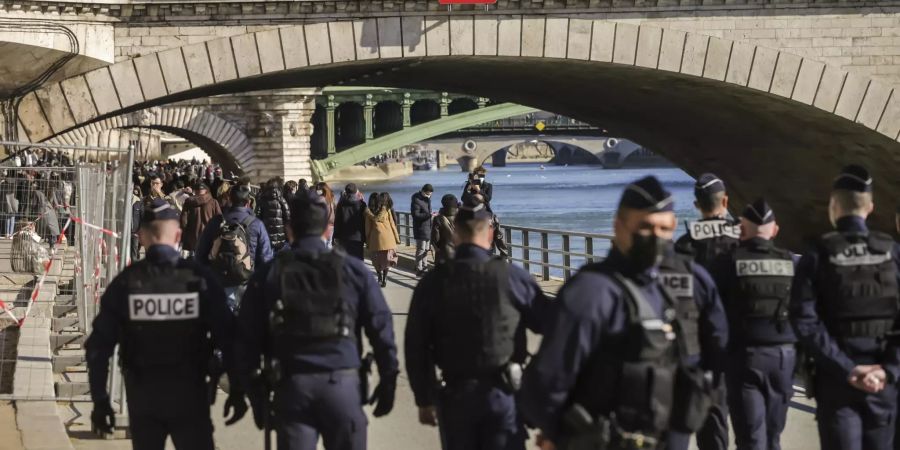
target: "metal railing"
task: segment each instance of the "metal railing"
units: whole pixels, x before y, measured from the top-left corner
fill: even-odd
[[[510,251],[510,259],[534,275],[540,280],[549,281],[553,279],[568,280],[584,264],[603,259],[609,248],[612,235],[535,228],[501,224],[500,227]],[[414,245],[412,215],[407,212],[397,212],[397,224],[401,242],[407,246]]]

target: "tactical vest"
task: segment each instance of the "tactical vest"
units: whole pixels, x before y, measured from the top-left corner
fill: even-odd
[[[127,370],[137,370],[149,368],[169,368],[181,365],[203,367],[207,364],[208,352],[207,330],[201,320],[201,306],[199,292],[206,289],[204,281],[191,268],[153,265],[146,261],[139,261],[128,274],[128,319],[125,323],[121,353],[123,367]]]
[[[740,226],[724,219],[692,221],[687,223],[689,248],[677,247],[680,252],[692,255],[695,262],[708,269],[712,263],[718,256],[728,253],[738,246],[740,235]]]
[[[700,355],[701,350],[699,339],[699,322],[700,314],[694,294],[694,277],[692,268],[686,256],[676,254],[667,256],[660,266],[660,281],[667,294],[675,301],[676,323],[680,331],[679,348],[680,356],[689,357]]]
[[[509,298],[509,279],[507,263],[499,259],[492,259],[483,263],[450,261],[438,267],[435,279],[439,280],[441,291],[435,309],[437,342],[436,349],[436,361],[445,378],[472,378],[494,374],[513,359],[516,349],[516,336],[520,321],[520,314]]]
[[[895,318],[898,312],[898,292],[895,263],[892,259],[893,241],[890,236],[879,232],[857,233],[844,233],[832,232],[823,236],[821,243],[818,282],[820,301],[825,323],[831,333],[839,338],[867,337],[881,338],[893,328]]]
[[[270,276],[278,284],[280,295],[271,306],[270,325],[271,331],[279,350],[290,353],[302,350],[303,346],[311,343],[348,338],[354,338],[355,322],[355,315],[343,299],[342,295],[344,268],[344,255],[336,251],[314,254],[300,254],[290,251],[285,251],[277,254],[274,266]]]
[[[586,407],[591,414],[615,418],[618,426],[627,431],[643,433],[652,436],[658,436],[668,429],[674,402],[676,375],[679,363],[678,344],[679,337],[673,321],[676,314],[674,301],[664,294],[665,303],[662,317],[658,316],[634,283],[618,273],[611,275],[622,288],[627,317],[626,332],[620,338],[607,342],[602,349],[590,356],[586,368],[579,377],[573,401]],[[588,265],[582,270],[597,270]]]
[[[745,326],[749,323],[746,319],[760,320],[767,319],[777,323],[781,327],[786,327],[789,316],[788,309],[794,272],[794,264],[790,252],[773,247],[765,251],[743,247],[738,247],[733,256],[737,281],[731,288],[731,296],[737,303],[733,309],[738,315],[730,322]],[[775,342],[765,342],[765,344],[772,344]]]

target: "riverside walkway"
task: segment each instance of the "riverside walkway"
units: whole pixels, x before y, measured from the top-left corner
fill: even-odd
[[[399,352],[401,371],[398,381],[397,396],[393,412],[386,417],[376,419],[370,416],[368,432],[369,448],[375,450],[440,450],[437,429],[420,425],[417,419],[417,412],[404,368],[403,346],[408,307],[417,281],[410,271],[402,269],[411,266],[411,248],[402,248],[401,253],[401,266],[399,270],[392,271],[388,278],[388,285],[383,291],[394,314],[394,324]],[[131,448],[129,440],[102,440],[90,434],[89,418],[91,406],[89,402],[59,403],[58,409],[62,420],[66,423],[74,448],[88,450],[122,450]],[[226,450],[238,450],[263,448],[263,433],[255,428],[250,412],[238,423],[230,427],[224,425],[222,410],[226,395],[221,392],[212,413],[215,429],[216,448]],[[814,405],[801,396],[794,399],[788,417],[788,425],[782,440],[782,449],[787,450],[806,450],[819,448],[815,422],[812,413]],[[560,286],[561,282],[544,282],[543,287],[552,293]],[[531,339],[532,352],[537,348],[537,339]],[[529,443],[529,448],[534,448],[533,443]],[[168,448],[173,448],[170,442]]]

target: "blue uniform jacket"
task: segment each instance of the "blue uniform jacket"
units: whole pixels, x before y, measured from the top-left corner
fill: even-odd
[[[100,302],[100,310],[93,322],[91,334],[85,344],[86,356],[91,394],[93,401],[104,401],[109,398],[106,390],[110,359],[117,344],[121,343],[123,338],[122,327],[128,319],[128,293],[127,276],[138,264],[173,265],[180,267],[192,267],[200,277],[205,280],[206,290],[199,293],[199,300],[201,305],[200,318],[211,334],[214,346],[222,351],[225,367],[230,379],[236,379],[233,348],[233,343],[235,328],[234,316],[226,303],[224,291],[208,269],[191,261],[181,259],[178,251],[173,247],[162,245],[154,245],[147,249],[145,259],[134,264],[115,277],[102,296]]]
[[[440,285],[435,278],[435,272],[431,271],[423,277],[414,290],[405,333],[405,351],[407,371],[417,406],[422,407],[434,405],[434,390],[436,379],[433,351],[436,340],[433,325],[437,319],[434,315],[433,306],[440,294]],[[521,314],[520,327],[524,326],[536,333],[542,333],[552,304],[529,273],[520,267],[511,265],[509,269],[509,297],[515,307]],[[491,257],[490,252],[474,245],[466,244],[457,247],[455,261],[470,261],[477,263],[488,261]]]
[[[379,372],[382,378],[392,377],[399,372],[391,312],[373,275],[360,260],[350,257],[345,257],[342,298],[356,315],[357,330],[364,330],[373,349]],[[238,334],[236,342],[239,375],[243,381],[249,383],[254,371],[259,365],[261,355],[276,356],[267,354],[270,339],[269,328],[269,316],[271,305],[280,295],[277,283],[269,284],[267,278],[274,263],[267,263],[257,268],[249,282],[238,317]],[[322,372],[361,367],[360,351],[354,339],[338,339],[308,344],[306,352],[292,355],[290,361],[280,360],[283,367],[289,366],[297,372]],[[328,251],[322,239],[317,236],[305,236],[295,241],[287,251],[320,253]]]
[[[198,240],[195,255],[196,260],[204,264],[209,264],[209,255],[223,220],[239,223],[253,214],[249,207],[231,207],[221,215],[212,218],[203,231]],[[264,225],[260,220],[255,218],[250,224],[247,230],[248,236],[248,253],[254,256],[254,268],[259,267],[273,259],[273,253],[268,234]]]
[[[783,322],[780,325],[772,319],[748,319],[741,317],[744,299],[733,297],[731,287],[737,285],[738,280],[735,262],[734,251],[719,257],[713,267],[712,274],[720,291],[723,304],[730,321],[731,335],[729,341],[733,349],[740,349],[744,344],[746,334],[752,332],[755,337],[764,337],[767,342],[789,343],[796,342],[796,337],[792,328],[789,323]],[[749,248],[767,251],[775,245],[771,240],[756,237],[739,242],[739,248]]]
[[[815,359],[821,374],[843,380],[847,379],[855,366],[859,364],[872,364],[872,361],[856,361],[852,355],[869,354],[877,353],[880,346],[876,339],[866,338],[847,339],[843,347],[829,334],[818,315],[817,304],[819,294],[815,285],[816,274],[819,269],[819,255],[817,251],[811,251],[802,256],[797,268],[792,289],[791,314],[792,322],[799,339]],[[900,374],[900,346],[892,340],[884,351],[881,363],[887,374],[891,383],[896,383]],[[868,232],[864,219],[856,216],[849,216],[838,219],[836,229],[840,232]],[[893,261],[897,264],[897,277],[900,284],[900,248],[895,244],[892,256]],[[895,324],[895,330],[900,326],[899,319]]]
[[[701,353],[700,357],[683,357],[683,363],[694,366],[698,364],[705,370],[716,372],[720,372],[724,370],[726,352],[729,336],[729,327],[725,310],[717,286],[709,272],[702,265],[691,262],[694,281],[693,285],[694,297],[699,314],[699,330],[698,330]]]
[[[557,296],[554,311],[546,325],[540,349],[526,369],[518,399],[519,408],[526,422],[542,430],[543,434],[552,441],[558,441],[561,419],[566,409],[575,399],[569,398],[581,373],[592,356],[607,343],[624,340],[628,319],[627,305],[623,289],[611,274],[618,271],[635,282],[654,311],[661,317],[665,302],[661,284],[657,282],[658,272],[654,269],[639,273],[630,273],[621,269],[628,266],[624,256],[615,248],[610,251],[608,258],[595,266],[596,271],[582,270],[566,283]]]

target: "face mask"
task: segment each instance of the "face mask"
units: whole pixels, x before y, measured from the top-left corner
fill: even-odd
[[[316,191],[319,196],[323,196],[324,195],[324,191],[322,190],[318,190]]]
[[[643,271],[657,265],[661,262],[667,246],[667,241],[654,235],[647,236],[636,233],[632,234],[632,246],[627,255],[634,269],[639,272]]]

